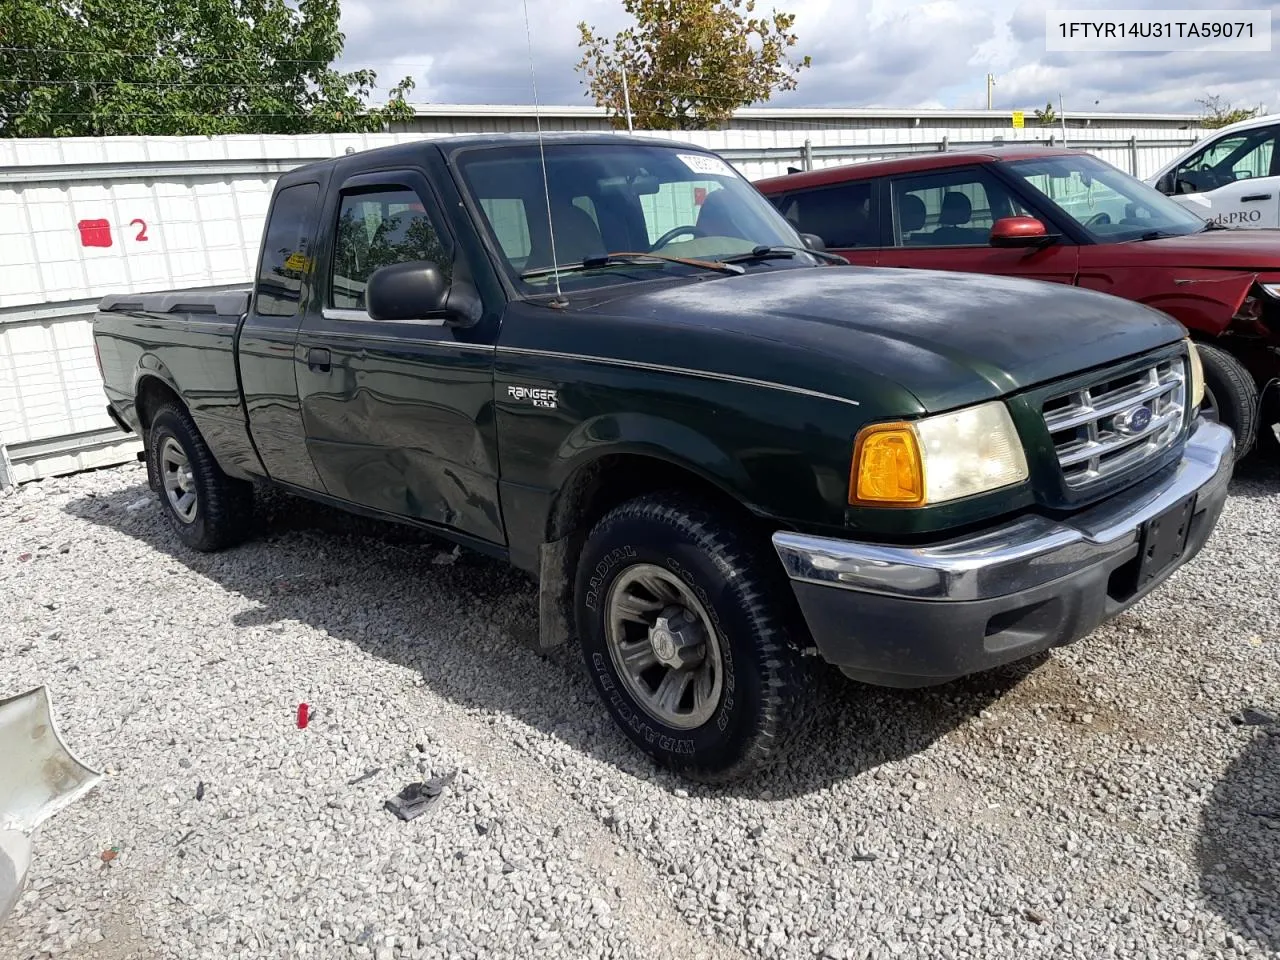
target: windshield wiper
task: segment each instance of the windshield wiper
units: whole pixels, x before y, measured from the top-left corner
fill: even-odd
[[[720,261],[675,257],[653,253],[637,252],[618,252],[587,258],[578,263],[561,265],[557,267],[547,267],[521,272],[520,279],[531,279],[559,273],[579,272],[617,264],[629,265],[664,262],[680,264],[737,275],[745,273],[745,269],[735,264]]]
[[[848,265],[848,261],[837,255],[815,250],[805,247],[795,247],[783,245],[760,245],[755,247],[748,253],[739,254],[723,258],[719,262],[729,264],[734,264],[761,261],[771,259],[783,259],[794,258],[797,253],[805,253],[832,263]]]
[[[1207,221],[1204,227],[1198,232],[1205,232],[1217,230],[1230,230],[1230,228],[1216,221]]]

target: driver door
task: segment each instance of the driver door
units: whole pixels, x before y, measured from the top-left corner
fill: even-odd
[[[1280,152],[1276,149],[1280,131],[1280,125],[1273,125],[1222,136],[1176,167],[1168,181],[1159,185],[1164,193],[1172,190],[1173,199],[1202,217],[1227,227],[1244,228],[1274,228],[1280,226]]]
[[[505,542],[497,495],[497,438],[492,416],[494,351],[493,336],[475,329],[453,329],[439,316],[398,322],[374,320],[366,310],[365,287],[377,268],[401,262],[430,260],[449,270],[455,246],[426,178],[417,170],[391,170],[353,176],[332,191],[325,210],[327,246],[322,259],[319,292],[298,333],[295,366],[308,452],[329,496],[376,511],[457,530],[489,543]]]

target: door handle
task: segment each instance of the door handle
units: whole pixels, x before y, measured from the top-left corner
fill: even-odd
[[[1255,194],[1253,195],[1243,196],[1240,202],[1254,202],[1263,201],[1271,199],[1272,194]]]
[[[309,349],[307,357],[307,364],[309,369],[315,372],[328,372],[331,368],[331,355],[329,349],[314,347]]]

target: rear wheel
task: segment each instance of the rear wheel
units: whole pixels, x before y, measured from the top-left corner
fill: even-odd
[[[204,552],[216,551],[243,541],[250,532],[253,506],[252,484],[230,477],[220,469],[186,409],[174,404],[166,404],[156,412],[147,434],[148,468],[155,482],[165,515],[178,537],[189,547]]]
[[[1201,414],[1205,419],[1221,423],[1231,428],[1236,436],[1235,460],[1239,461],[1251,450],[1257,438],[1258,408],[1258,391],[1252,376],[1236,358],[1219,347],[1197,342],[1196,347],[1202,361],[1205,377],[1205,396],[1201,408]]]
[[[737,780],[771,766],[780,757],[784,743],[798,730],[807,689],[800,654],[787,634],[793,623],[782,587],[758,565],[767,562],[727,520],[709,508],[675,493],[641,497],[615,508],[594,527],[583,552],[576,577],[575,602],[578,630],[588,671],[612,717],[633,742],[661,764],[692,779],[714,782]]]

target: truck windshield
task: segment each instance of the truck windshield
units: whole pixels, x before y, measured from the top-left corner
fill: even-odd
[[[1050,200],[1071,217],[1097,242],[1110,243],[1195,233],[1205,229],[1205,221],[1149,186],[1097,158],[1086,155],[1061,155],[1004,163],[1003,167]]]
[[[616,144],[545,144],[547,192],[544,192],[542,157],[536,144],[481,149],[460,155],[459,170],[514,283],[528,294],[546,292],[554,282],[551,267],[568,268],[559,278],[564,289],[585,289],[665,275],[690,275],[705,271],[705,263],[747,254],[762,247],[802,247],[794,228],[744,179],[720,157],[687,148],[643,145],[623,141]],[[818,261],[799,251],[794,258],[759,261],[769,265],[812,265]],[[704,265],[681,263],[679,259],[701,261]],[[659,254],[663,259],[642,257],[636,254]],[[548,230],[548,204],[552,214]]]

